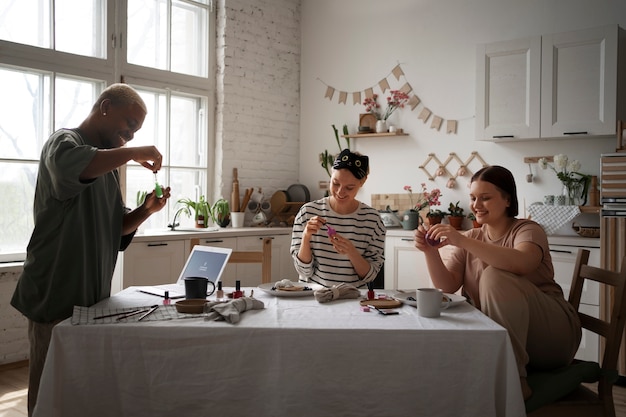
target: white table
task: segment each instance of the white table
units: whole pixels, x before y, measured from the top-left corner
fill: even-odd
[[[274,297],[256,289],[253,295],[265,303],[265,309],[244,312],[238,324],[210,321],[201,318],[131,323],[72,325],[68,319],[54,329],[34,416],[218,416],[429,416],[525,416],[518,375],[507,331],[467,303],[445,310],[438,319],[421,318],[414,307],[404,305],[396,317],[361,311],[358,299],[342,300],[321,304],[312,297],[296,298]],[[95,306],[106,309],[152,305],[161,300],[130,287]]]

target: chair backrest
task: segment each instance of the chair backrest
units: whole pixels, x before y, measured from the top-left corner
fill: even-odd
[[[620,272],[615,272],[588,265],[589,251],[584,249],[579,249],[574,270],[573,279],[568,300],[576,309],[581,320],[582,327],[605,338],[605,349],[601,363],[601,367],[606,370],[616,370],[622,336],[626,320],[626,255],[622,260]],[[585,280],[596,281],[611,288],[611,299],[610,314],[606,319],[592,317],[579,311],[580,302]]]
[[[232,251],[231,255],[228,262],[231,263],[261,263],[262,271],[262,283],[268,283],[272,282],[271,273],[272,243],[272,237],[262,237],[262,251]],[[200,239],[196,238],[192,238],[190,246],[193,248],[196,245],[200,244]]]
[[[270,283],[272,279],[271,277],[272,237],[264,237],[262,240],[262,251],[233,251],[229,259],[229,263],[262,263],[262,283]]]

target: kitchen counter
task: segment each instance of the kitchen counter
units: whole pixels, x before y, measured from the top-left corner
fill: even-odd
[[[149,229],[138,232],[133,238],[133,242],[141,242],[153,240],[159,238],[170,240],[186,240],[192,238],[225,237],[253,236],[280,235],[291,234],[293,228],[289,227],[251,227],[235,228],[229,227],[225,228],[209,227],[205,229],[183,228],[172,231],[168,229]]]

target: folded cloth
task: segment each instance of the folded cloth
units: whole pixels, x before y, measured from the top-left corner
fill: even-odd
[[[264,309],[264,303],[261,301],[251,297],[243,297],[234,299],[225,303],[221,302],[213,302],[207,303],[205,308],[208,313],[204,320],[224,320],[232,324],[239,322],[240,318],[240,314],[248,310],[260,309]]]
[[[318,302],[323,303],[339,299],[345,299],[356,298],[360,297],[360,290],[352,285],[345,283],[340,283],[342,284],[334,285],[329,288],[325,288],[319,289],[314,292],[315,297]]]

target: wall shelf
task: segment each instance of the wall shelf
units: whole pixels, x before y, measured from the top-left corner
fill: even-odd
[[[373,137],[380,137],[401,136],[408,136],[408,134],[406,133],[400,133],[394,132],[396,133],[361,133],[346,135],[341,135],[341,137],[346,138],[354,138]]]
[[[579,206],[581,213],[588,213],[599,214],[601,209],[601,206]]]

